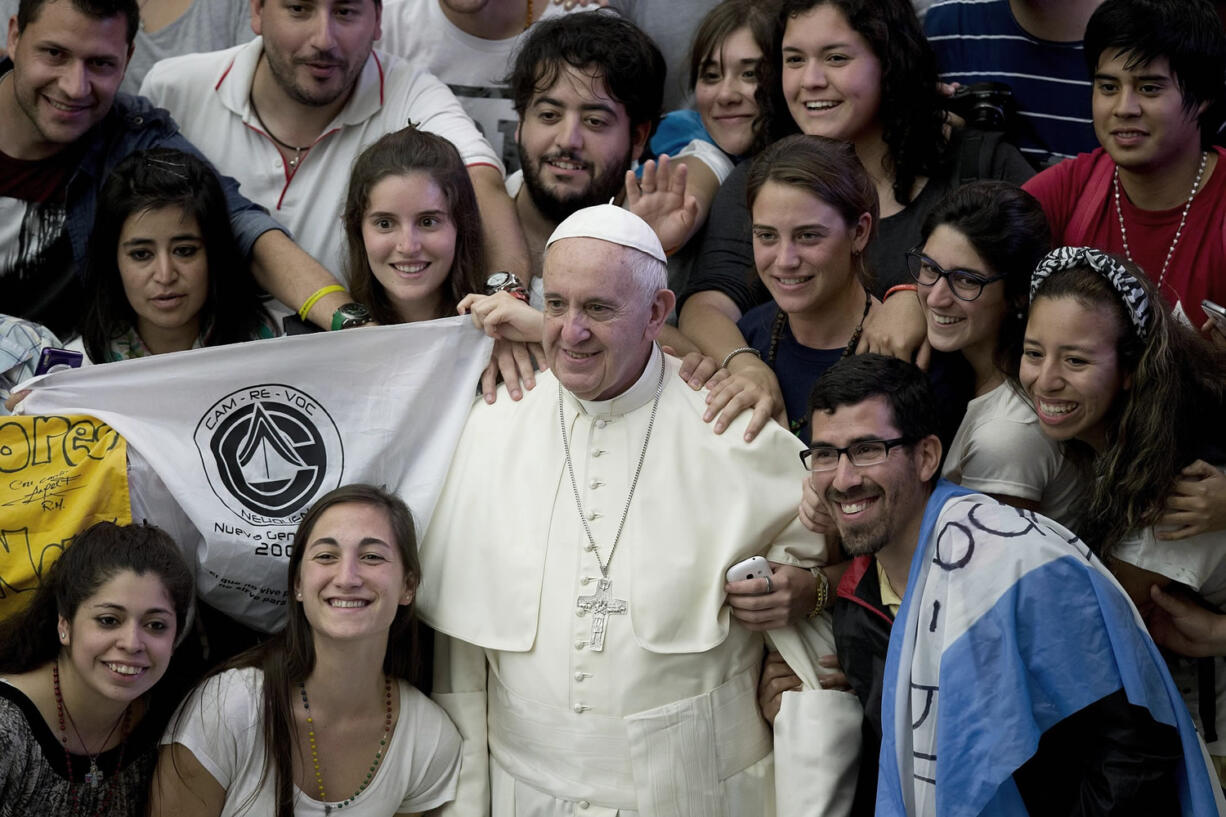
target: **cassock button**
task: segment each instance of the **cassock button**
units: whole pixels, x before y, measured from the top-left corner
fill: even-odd
[[[601,518],[602,514],[594,511],[588,512],[588,517],[589,521],[594,521]]]
[[[595,458],[602,456],[606,451],[602,449],[597,448],[592,450],[592,456]]]
[[[589,486],[593,489],[597,489],[605,484],[597,479],[592,479]]]
[[[607,421],[604,419],[599,419],[594,423],[598,429],[604,429],[607,425]]]
[[[585,800],[581,800],[577,804],[580,809],[588,809],[590,806],[590,802]]]
[[[581,714],[589,708],[581,703],[575,703],[573,709],[576,714]]]
[[[586,645],[585,641],[579,640],[581,641],[576,641],[574,645],[576,650],[583,650]]]
[[[574,674],[574,680],[577,682],[582,682],[585,677],[585,673],[579,671]]]

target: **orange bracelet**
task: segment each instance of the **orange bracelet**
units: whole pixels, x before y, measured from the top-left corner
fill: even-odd
[[[887,290],[882,300],[883,302],[889,298],[893,294],[899,291],[905,291],[916,292],[918,287],[914,284],[900,284],[892,287]]]

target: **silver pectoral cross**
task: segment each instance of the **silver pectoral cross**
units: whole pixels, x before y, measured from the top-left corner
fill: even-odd
[[[628,608],[625,600],[611,598],[611,580],[601,577],[597,582],[597,589],[593,594],[578,597],[577,602],[578,609],[592,614],[591,634],[589,643],[592,651],[599,652],[603,650],[608,618],[612,614],[625,614]]]

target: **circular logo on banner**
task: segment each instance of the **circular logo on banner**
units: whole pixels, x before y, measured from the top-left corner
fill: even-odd
[[[259,525],[296,524],[317,496],[339,485],[343,470],[343,449],[340,434],[332,418],[313,397],[294,387],[278,384],[262,384],[231,392],[205,411],[193,435],[211,488],[224,505],[245,521]]]

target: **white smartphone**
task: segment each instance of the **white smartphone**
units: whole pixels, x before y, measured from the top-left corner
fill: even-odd
[[[728,569],[726,576],[728,583],[771,576],[771,570],[768,562],[763,556],[753,556],[734,565]]]
[[[1226,308],[1208,299],[1202,300],[1202,309],[1222,327],[1226,327]]]

